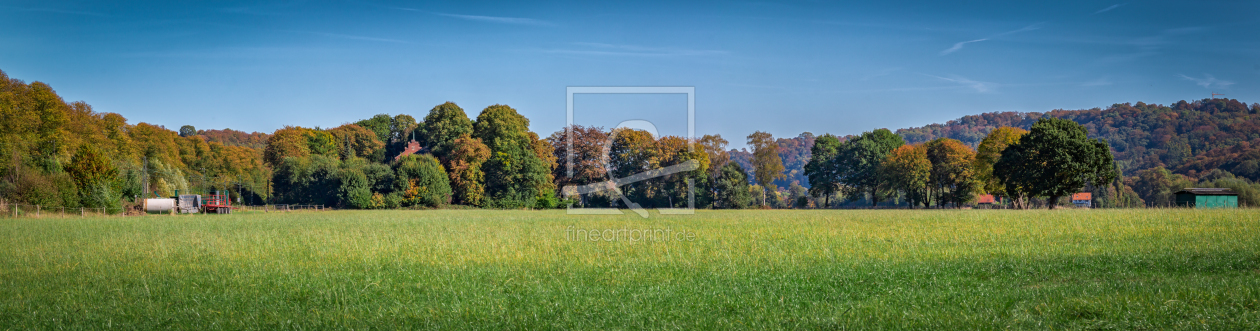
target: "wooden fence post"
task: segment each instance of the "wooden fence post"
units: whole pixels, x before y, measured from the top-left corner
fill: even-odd
[[[37,208],[36,217],[39,217],[40,215],[41,206],[40,205],[36,205]]]

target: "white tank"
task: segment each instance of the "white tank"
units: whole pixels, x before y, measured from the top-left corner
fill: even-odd
[[[145,210],[148,212],[169,212],[176,207],[176,199],[168,198],[157,198],[153,199],[145,199]]]

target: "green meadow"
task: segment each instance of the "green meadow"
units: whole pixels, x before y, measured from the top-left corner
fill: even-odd
[[[0,329],[344,329],[1065,329],[1260,329],[1260,210],[1136,210],[1029,211],[963,210],[787,210],[699,211],[694,215],[575,216],[559,211],[430,210],[424,211],[343,211],[91,218],[0,219]]]

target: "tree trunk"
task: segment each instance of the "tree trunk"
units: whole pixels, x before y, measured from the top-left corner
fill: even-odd
[[[1055,209],[1055,208],[1060,197],[1061,196],[1050,196],[1048,200],[1047,201],[1048,209],[1051,210]]]
[[[830,207],[829,198],[830,200],[830,194],[825,194],[825,205],[822,207],[825,209],[829,209]]]

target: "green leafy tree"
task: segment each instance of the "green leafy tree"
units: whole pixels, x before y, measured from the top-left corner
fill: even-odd
[[[308,148],[312,154],[330,157],[337,157],[341,149],[337,139],[328,131],[316,129],[307,129],[304,133],[307,140]]]
[[[73,159],[66,167],[74,181],[81,199],[81,204],[86,207],[95,208],[109,208],[115,210],[121,210],[120,202],[121,198],[114,185],[117,180],[118,171],[109,159],[93,146],[84,144],[80,146]]]
[[[421,144],[428,147],[433,154],[444,161],[444,164],[449,166],[448,155],[453,148],[456,140],[465,135],[473,134],[473,123],[462,108],[452,102],[447,102],[434,107],[424,119],[424,136]]]
[[[1172,205],[1175,200],[1174,192],[1187,187],[1191,187],[1194,183],[1188,178],[1179,174],[1174,174],[1162,166],[1149,169],[1145,169],[1137,172],[1136,175],[1130,178],[1132,188],[1147,205],[1153,207],[1167,207]]]
[[[387,114],[377,114],[371,118],[358,121],[354,124],[362,127],[374,133],[378,141],[385,142],[389,142],[391,137],[391,129],[393,126],[393,119]],[[385,149],[379,149],[370,159],[379,162],[384,162],[387,158]]]
[[[341,162],[336,158],[319,155],[313,155],[306,157],[287,157],[275,168],[272,177],[275,198],[277,202],[295,204],[319,204],[332,206],[337,205],[341,198]]]
[[[716,196],[714,203],[716,207],[730,209],[742,209],[747,208],[749,203],[752,199],[750,186],[745,170],[735,162],[728,162],[722,169],[714,184]]]
[[[836,169],[835,160],[842,145],[841,141],[836,136],[829,134],[825,134],[817,138],[811,149],[811,156],[809,162],[803,167],[810,186],[808,190],[811,195],[824,197],[824,208],[830,208],[830,197],[839,191],[839,186]]]
[[[390,123],[390,135],[389,140],[383,142],[386,146],[384,155],[390,157],[395,156],[402,152],[413,139],[419,141],[422,137],[420,125],[413,116],[404,114],[394,115]]]
[[[1053,210],[1059,198],[1078,191],[1088,183],[1097,186],[1108,184],[1117,177],[1109,146],[1104,140],[1089,140],[1085,127],[1073,121],[1055,118],[1042,118],[1033,125],[1029,133],[1020,138],[1018,142],[1004,150],[1000,159],[994,166],[994,173],[1013,196],[1047,196],[1047,206]]]
[[[879,172],[880,166],[888,153],[904,144],[904,140],[899,136],[886,129],[878,129],[870,132],[865,132],[861,135],[845,142],[840,149],[835,162],[839,181],[845,187],[846,195],[851,200],[857,200],[868,194],[873,207],[893,193],[887,176],[882,176]]]
[[[485,176],[486,206],[498,208],[521,208],[535,205],[539,193],[538,188],[548,183],[549,168],[534,150],[533,141],[528,133],[529,120],[507,105],[492,105],[483,110],[474,124],[472,137],[480,139],[490,150],[491,156],[482,166]]]
[[[358,121],[358,122],[353,123],[368,130],[376,134],[379,141],[389,141],[390,137],[390,130],[392,119],[388,114],[377,114],[371,118]]]
[[[402,193],[402,206],[439,207],[449,204],[451,197],[451,190],[448,176],[438,160],[429,154],[417,155],[413,154],[401,158],[395,166],[397,191]]]
[[[339,177],[341,186],[339,190],[341,206],[345,208],[364,209],[369,209],[375,207],[372,200],[373,194],[371,190],[371,184],[366,175],[360,170],[356,168],[347,168],[340,171]]]
[[[179,132],[179,136],[182,137],[190,137],[196,135],[197,135],[197,131],[194,126],[190,125],[185,125],[180,128]]]
[[[758,184],[763,187],[762,198],[762,205],[766,205],[766,190],[775,191],[777,187],[773,184],[773,180],[786,178],[782,161],[778,153],[778,146],[772,135],[765,132],[757,131],[747,137],[747,142],[753,149],[753,158],[754,176]]]

